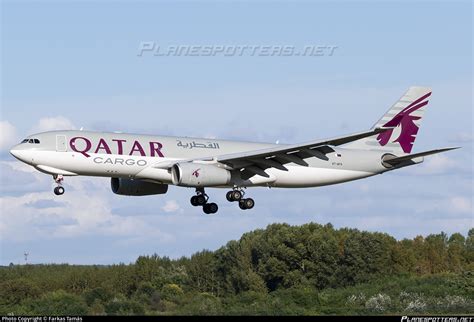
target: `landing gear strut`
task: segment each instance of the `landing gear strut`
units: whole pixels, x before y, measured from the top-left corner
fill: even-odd
[[[53,178],[55,181],[57,185],[57,187],[55,187],[53,191],[54,191],[55,195],[63,195],[65,191],[64,186],[63,188],[62,183],[64,179],[65,178],[61,175],[54,175]]]
[[[226,199],[230,202],[238,201],[239,205],[239,207],[243,210],[251,209],[254,207],[255,203],[253,199],[252,198],[248,198],[244,199],[243,197],[246,193],[241,189],[236,188],[226,193]]]
[[[216,203],[208,203],[209,198],[207,194],[205,193],[204,188],[196,188],[196,195],[192,197],[191,197],[190,201],[193,206],[202,206],[203,208],[204,213],[209,214],[213,214],[217,212],[218,211],[218,207]]]

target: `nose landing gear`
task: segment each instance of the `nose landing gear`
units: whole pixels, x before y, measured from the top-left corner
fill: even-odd
[[[208,203],[209,198],[207,194],[205,193],[204,188],[196,188],[196,195],[192,197],[191,197],[190,201],[193,206],[202,206],[203,208],[203,212],[207,214],[213,214],[217,212],[218,210],[218,205],[215,203]]]
[[[54,190],[55,195],[63,195],[65,191],[65,189],[61,186],[57,186],[59,187],[55,187]]]
[[[54,188],[53,192],[54,190],[55,195],[63,195],[65,191],[64,186],[63,188],[62,183],[64,179],[65,178],[61,175],[54,175],[53,178],[56,183],[58,186]]]
[[[240,209],[244,210],[251,209],[254,207],[255,203],[253,199],[251,198],[245,198],[244,200],[243,195],[244,197],[245,193],[242,189],[238,189],[236,188],[226,193],[226,199],[230,202],[238,201]]]

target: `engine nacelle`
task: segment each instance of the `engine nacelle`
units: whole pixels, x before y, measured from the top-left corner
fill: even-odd
[[[171,169],[172,181],[174,185],[192,187],[197,187],[220,186],[229,184],[231,177],[231,173],[227,170],[211,164],[199,164],[190,162],[188,163],[175,163]]]
[[[168,185],[164,184],[157,184],[149,182],[138,180],[127,179],[121,178],[111,178],[111,188],[114,193],[119,195],[138,196],[152,195],[161,194],[165,194],[168,189]]]

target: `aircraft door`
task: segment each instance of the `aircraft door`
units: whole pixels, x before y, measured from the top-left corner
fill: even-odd
[[[66,136],[64,135],[57,135],[56,138],[56,148],[57,152],[65,152],[67,151]]]

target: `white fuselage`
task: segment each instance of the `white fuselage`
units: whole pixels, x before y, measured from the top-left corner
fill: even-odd
[[[171,184],[172,180],[169,166],[180,161],[201,159],[197,163],[215,163],[216,156],[239,152],[255,150],[277,146],[273,144],[266,144],[205,139],[139,135],[116,133],[107,133],[76,131],[60,131],[36,134],[28,138],[38,138],[39,144],[23,143],[13,148],[11,152],[17,158],[41,171],[49,174],[71,176],[78,175],[143,179],[162,183]],[[380,152],[364,151],[362,159],[360,151],[338,148],[327,154],[328,160],[323,161],[317,158],[306,159],[308,167],[292,163],[287,164],[288,171],[271,168],[266,170],[268,177],[256,175],[243,182],[241,186],[302,187],[313,187],[338,183],[368,177],[386,171],[380,161],[381,156]]]

